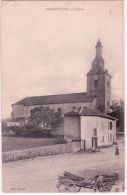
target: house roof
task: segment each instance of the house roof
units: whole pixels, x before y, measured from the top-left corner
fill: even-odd
[[[23,105],[25,106],[38,105],[55,104],[65,103],[69,103],[86,102],[91,102],[93,101],[93,97],[92,96],[88,96],[87,93],[73,93],[71,94],[63,94],[55,95],[39,96],[31,97],[27,97],[13,104],[12,103],[12,107],[14,105]]]
[[[99,116],[105,118],[112,119],[113,120],[117,120],[117,119],[109,115],[99,111],[93,108],[86,106],[82,106],[84,107],[81,107],[76,111],[73,110],[73,111],[66,113],[65,112],[65,116]]]

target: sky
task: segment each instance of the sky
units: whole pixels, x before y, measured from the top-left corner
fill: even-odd
[[[92,62],[95,56],[95,46],[98,39],[100,37],[103,47],[103,56],[105,63],[105,69],[108,70],[112,77],[112,99],[117,99],[124,98],[124,70],[123,47],[124,40],[123,31],[123,2],[119,1],[89,1],[67,2],[25,1],[11,2],[2,2],[2,118],[9,117],[11,110],[11,104],[24,98],[24,97],[33,96],[79,92],[87,91],[86,74],[90,70]]]

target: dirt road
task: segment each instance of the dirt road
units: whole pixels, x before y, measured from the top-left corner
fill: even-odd
[[[4,163],[3,166],[3,191],[6,192],[57,192],[57,190],[56,185],[58,176],[62,174],[64,170],[69,171],[76,174],[84,176],[85,172],[83,171],[87,170],[110,171],[116,172],[120,173],[120,179],[123,183],[124,175],[124,156],[123,143],[119,143],[120,149],[120,154],[119,156],[115,156],[114,151],[115,150],[113,147],[109,148],[101,149],[101,151],[96,153],[82,153],[78,154],[78,153],[71,154],[57,155],[44,157],[40,157],[33,159],[35,160],[28,159],[30,160],[23,160],[14,162]]]

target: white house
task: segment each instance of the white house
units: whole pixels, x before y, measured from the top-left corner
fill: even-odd
[[[14,118],[15,119],[8,119],[7,122],[7,126],[10,127],[18,126],[22,126],[26,123],[25,122],[24,118],[20,118],[20,121],[18,117],[18,119]]]
[[[104,146],[112,145],[116,140],[116,118],[113,117],[98,111],[99,110],[92,109],[94,108],[83,106],[85,107],[79,108],[81,109],[71,111],[71,112],[65,114],[64,125],[64,136],[65,134],[66,138],[69,138],[73,140],[80,140],[84,141],[85,145],[85,148],[94,148]]]

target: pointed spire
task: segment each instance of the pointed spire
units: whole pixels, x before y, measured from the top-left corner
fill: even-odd
[[[101,41],[99,38],[95,47],[96,49],[96,55],[93,61],[92,65],[92,69],[93,71],[100,72],[104,71],[104,61],[102,57],[102,47],[103,49],[101,42]]]
[[[101,57],[102,53],[102,47],[103,49],[101,42],[100,38],[97,42],[95,49],[96,47],[96,55],[97,57]]]
[[[96,49],[98,47],[102,47],[101,40],[99,38],[96,45]]]

